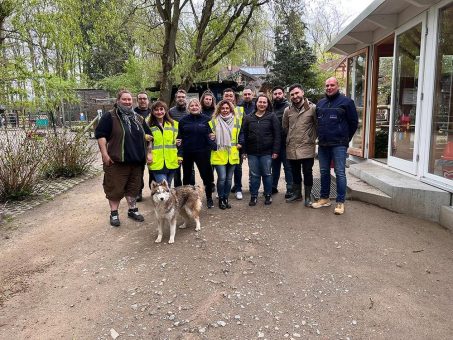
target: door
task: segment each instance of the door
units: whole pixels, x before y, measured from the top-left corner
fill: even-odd
[[[369,150],[367,155],[375,160],[383,163],[387,163],[387,155],[389,140],[390,115],[391,103],[392,79],[394,52],[394,46],[395,36],[393,34],[378,42],[374,47],[372,84],[371,87],[371,98]]]
[[[419,121],[422,97],[421,93],[422,87],[423,62],[426,25],[426,15],[423,14],[400,28],[395,33],[395,56],[394,61],[390,125],[388,157],[388,164],[403,171],[416,175],[417,171],[417,165],[419,158],[418,152],[419,146]]]
[[[358,115],[358,128],[349,146],[348,153],[357,156],[362,157],[364,156],[365,124],[364,126],[366,111],[366,81],[368,57],[368,49],[366,48],[357,52],[347,58],[347,78],[346,95],[354,100]]]

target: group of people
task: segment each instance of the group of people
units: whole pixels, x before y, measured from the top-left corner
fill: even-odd
[[[175,97],[175,106],[169,109],[165,102],[158,100],[149,107],[149,101],[145,91],[137,95],[138,106],[133,110],[131,92],[124,90],[119,92],[114,109],[102,116],[96,129],[96,133],[104,167],[104,190],[111,209],[110,220],[111,226],[119,226],[118,206],[121,199],[125,196],[129,206],[128,216],[137,221],[144,221],[143,216],[138,211],[136,202],[142,200],[144,162],[149,169],[149,178],[158,182],[166,181],[170,185],[195,184],[195,164],[203,182],[208,208],[214,208],[213,191],[217,190],[219,209],[230,209],[229,194],[233,192],[237,200],[242,200],[242,161],[247,158],[249,167],[250,207],[258,203],[258,192],[262,181],[264,190],[264,205],[272,205],[272,195],[276,194],[282,165],[285,173],[286,189],[285,198],[288,203],[304,200],[304,206],[318,208],[330,206],[330,169],[332,163],[336,173],[337,191],[335,214],[343,214],[346,189],[345,166],[348,146],[357,128],[358,118],[354,102],[339,92],[338,80],[330,77],[326,82],[326,96],[315,105],[304,97],[304,91],[300,83],[289,86],[290,103],[286,98],[284,88],[279,86],[272,88],[272,101],[263,93],[254,98],[253,88],[244,88],[242,101],[237,104],[234,89],[224,89],[222,100],[217,104],[213,92],[205,91],[201,97],[188,100],[185,90],[178,90]],[[310,198],[313,184],[313,170],[317,140],[321,180],[320,200],[312,203]],[[217,175],[216,186],[214,182],[214,170]],[[304,191],[302,195],[302,179]]]

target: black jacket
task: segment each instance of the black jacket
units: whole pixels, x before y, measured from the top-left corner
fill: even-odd
[[[335,95],[326,97],[320,100],[316,106],[316,112],[318,124],[318,144],[321,146],[336,146],[340,145],[344,146],[348,146],[350,141],[357,130],[358,124],[358,116],[354,101],[338,92]]]
[[[146,119],[151,112],[151,109],[149,108],[147,108],[143,110],[142,109],[141,110],[138,106],[134,108],[134,111],[139,114],[139,115],[143,117],[143,119]]]
[[[271,112],[266,112],[262,117],[258,117],[253,113],[244,117],[243,124],[241,130],[241,135],[240,139],[244,144],[244,152],[247,154],[260,156],[263,155],[270,155],[274,153],[279,154],[281,143],[281,127],[275,114]]]
[[[244,109],[244,113],[245,115],[249,115],[253,113],[254,112],[256,108],[256,103],[255,105],[256,99],[251,99],[253,100],[249,102],[241,101],[238,105],[238,106],[242,106]]]

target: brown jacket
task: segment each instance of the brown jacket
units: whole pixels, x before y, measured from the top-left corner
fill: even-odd
[[[304,99],[304,104],[300,110],[293,105],[286,108],[283,115],[282,124],[283,129],[287,131],[286,146],[287,159],[299,159],[314,158],[317,135],[317,127],[316,106],[305,98]]]

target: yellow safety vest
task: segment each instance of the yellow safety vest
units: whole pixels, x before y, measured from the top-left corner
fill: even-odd
[[[235,106],[234,110],[237,117],[239,117],[241,120],[242,121],[244,114],[244,108],[241,106]]]
[[[153,136],[153,144],[152,151],[153,163],[149,165],[149,170],[162,170],[165,163],[166,169],[177,169],[179,166],[177,153],[176,138],[178,134],[178,122],[174,121],[172,126],[169,122],[165,122],[163,128],[163,133],[160,128],[156,126],[153,126],[150,128]]]
[[[238,138],[240,131],[242,121],[242,117],[235,116],[234,119],[231,142],[231,146],[229,149],[215,150],[211,151],[211,164],[214,165],[238,164],[240,163],[240,156],[239,151],[237,148]],[[212,130],[215,133],[218,120],[217,118],[213,118],[209,123]]]

